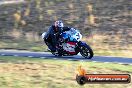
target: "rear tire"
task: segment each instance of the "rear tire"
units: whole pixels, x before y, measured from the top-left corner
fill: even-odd
[[[93,56],[93,51],[90,46],[86,45],[88,46],[80,46],[81,51],[80,49],[80,54],[87,59],[91,59]]]

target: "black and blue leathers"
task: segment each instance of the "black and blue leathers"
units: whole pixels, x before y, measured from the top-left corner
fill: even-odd
[[[53,52],[57,51],[56,50],[57,42],[58,44],[59,40],[58,42],[60,35],[62,32],[70,30],[70,28],[68,27],[57,27],[57,28],[53,25],[49,27],[48,31],[47,31],[45,36],[44,39],[45,42],[49,49]]]

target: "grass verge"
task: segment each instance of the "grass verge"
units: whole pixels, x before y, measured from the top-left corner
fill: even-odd
[[[126,84],[87,84],[83,86],[78,85],[75,80],[75,75],[76,77],[77,70],[76,70],[79,65],[83,65],[81,66],[86,69],[87,73],[99,73],[99,74],[103,73],[110,74],[108,73],[116,74],[127,73],[132,74],[132,66],[130,65],[124,65],[109,63],[110,64],[106,63],[88,62],[71,61],[61,60],[44,59],[36,58],[19,57],[5,56],[0,56],[0,84],[1,88],[112,88],[122,88],[126,87],[127,88],[132,88],[129,86],[132,86],[132,83]]]

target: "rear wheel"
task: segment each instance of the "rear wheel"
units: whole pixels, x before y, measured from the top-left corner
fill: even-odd
[[[87,45],[88,46],[81,46],[80,49],[81,49],[80,54],[84,57],[88,59],[91,59],[93,56],[93,52],[91,48]]]

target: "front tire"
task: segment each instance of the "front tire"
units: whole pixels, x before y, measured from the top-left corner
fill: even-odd
[[[91,59],[93,56],[93,51],[90,46],[86,45],[88,46],[80,46],[80,54],[84,57],[88,59]]]

